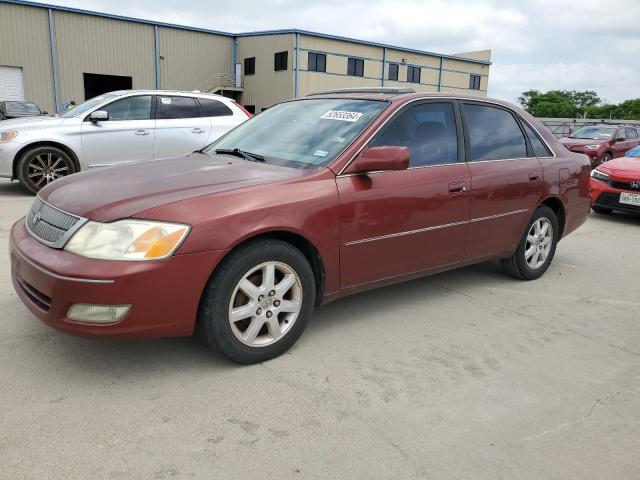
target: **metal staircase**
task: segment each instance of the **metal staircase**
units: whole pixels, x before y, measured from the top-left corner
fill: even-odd
[[[217,73],[212,76],[194,88],[197,90],[206,93],[220,93],[224,91],[243,91],[240,77],[229,73]]]

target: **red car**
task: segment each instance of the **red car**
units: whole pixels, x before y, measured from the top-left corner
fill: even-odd
[[[202,151],[185,156],[87,172],[58,180],[40,192],[26,218],[17,222],[10,231],[12,280],[19,297],[34,314],[51,327],[71,334],[117,338],[188,336],[198,331],[205,342],[239,363],[261,362],[285,352],[301,335],[315,306],[356,292],[496,258],[510,275],[525,280],[539,278],[550,265],[558,241],[584,223],[590,209],[589,160],[562,147],[547,129],[521,109],[501,101],[446,94],[416,94],[400,89],[335,91],[279,104],[244,123]]]
[[[609,214],[614,210],[624,211],[634,213],[640,213],[640,148],[636,148],[625,157],[613,160],[597,167],[591,173],[592,208],[596,213]]]
[[[567,149],[574,152],[586,154],[591,159],[592,168],[615,158],[623,157],[628,150],[640,145],[640,136],[637,128],[628,126],[598,125],[600,126],[586,126],[559,140]]]

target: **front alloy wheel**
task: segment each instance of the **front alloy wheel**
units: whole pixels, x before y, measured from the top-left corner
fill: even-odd
[[[24,153],[21,158],[18,167],[18,178],[22,186],[34,194],[52,182],[64,176],[75,173],[75,169],[73,161],[67,153],[53,146],[45,146],[32,149]]]
[[[203,293],[198,313],[197,326],[199,333],[205,344],[219,351],[235,362],[247,364],[261,362],[281,355],[295,343],[306,327],[315,303],[316,285],[314,273],[307,258],[299,249],[284,241],[270,238],[251,241],[235,249],[222,261],[209,281]]]

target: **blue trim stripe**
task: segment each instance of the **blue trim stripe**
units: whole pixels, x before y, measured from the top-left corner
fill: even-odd
[[[363,45],[385,48],[406,52],[441,57],[446,59],[457,60],[486,65],[491,65],[490,61],[462,57],[458,56],[441,54],[422,50],[407,48],[393,45],[316,32],[298,29],[290,29],[246,32],[234,34],[234,33],[188,26],[148,20],[112,14],[103,13],[81,9],[48,4],[24,0],[0,0],[0,3],[5,3],[44,8],[61,11],[89,15],[144,24],[219,35],[230,37],[240,37],[274,35],[296,34],[341,41]]]
[[[55,112],[58,113],[61,111],[61,104],[59,88],[59,83],[58,64],[56,43],[55,36],[55,23],[52,9],[48,9],[48,23],[50,47],[52,70],[53,91],[54,95]]]

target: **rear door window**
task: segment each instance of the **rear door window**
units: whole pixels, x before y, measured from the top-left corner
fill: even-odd
[[[492,106],[469,103],[464,103],[464,110],[466,117],[467,132],[469,137],[471,161],[479,161],[522,158],[527,157],[527,152],[525,138],[513,114],[504,109]]]
[[[526,122],[522,121],[522,124],[529,140],[529,142],[532,148],[532,156],[539,157],[547,157],[552,156],[551,153],[539,137],[534,131]]]
[[[410,167],[456,163],[458,158],[458,145],[455,115],[453,104],[449,102],[438,102],[421,104],[407,108],[389,123],[374,139],[371,146],[406,146],[410,150]]]
[[[222,102],[217,100],[204,98],[198,98],[198,102],[200,106],[200,116],[205,117],[233,116],[233,111],[229,107]]]
[[[156,116],[157,119],[174,119],[195,118],[200,116],[198,106],[194,98],[177,96],[158,96]]]

